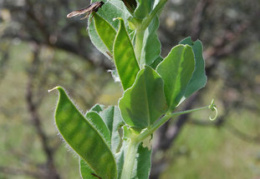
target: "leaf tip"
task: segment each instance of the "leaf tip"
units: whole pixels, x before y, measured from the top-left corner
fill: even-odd
[[[59,87],[57,86],[53,88],[48,90],[48,94],[49,93],[57,89]]]
[[[57,86],[53,88],[49,90],[48,89],[48,93],[49,93],[55,90],[59,90],[59,91],[63,88],[61,86]]]

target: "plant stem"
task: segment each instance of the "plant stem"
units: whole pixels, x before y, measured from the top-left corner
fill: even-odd
[[[131,139],[128,145],[126,155],[124,159],[124,163],[122,172],[121,177],[121,179],[131,179],[132,174],[137,152],[137,147],[138,149],[139,142],[136,142],[136,140]]]
[[[209,109],[208,106],[204,106],[204,107],[194,109],[183,111],[178,112],[174,113],[169,112],[164,115],[166,116],[164,116],[159,120],[153,124],[150,128],[142,133],[137,137],[137,141],[141,142],[142,141],[149,136],[161,126],[166,122],[173,117],[180,115],[189,113],[201,110],[208,109]]]
[[[136,35],[135,48],[135,52],[137,60],[139,63],[140,65],[141,55],[143,44],[144,32],[146,31],[138,29],[137,28]]]
[[[151,22],[155,17],[159,11],[160,10],[161,10],[167,1],[168,0],[161,0],[154,9],[144,20],[139,22],[136,29],[136,34],[135,47],[135,51],[136,57],[139,63],[140,64],[142,48],[143,47],[143,43],[144,33],[147,28]]]
[[[148,16],[143,20],[142,24],[141,29],[145,30],[149,25],[153,19],[154,19],[157,14],[163,7],[167,1],[168,0],[160,0],[160,1],[156,6],[149,16]]]

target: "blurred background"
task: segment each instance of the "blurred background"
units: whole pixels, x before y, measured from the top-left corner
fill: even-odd
[[[66,19],[66,14],[73,10],[79,9],[88,5],[90,1],[74,0],[0,0],[0,174],[0,179],[70,179],[79,178],[78,161],[76,155],[69,151],[58,135],[54,123],[54,112],[57,99],[57,92],[48,93],[47,90],[59,85],[64,87],[83,113],[96,103],[108,105],[115,105],[122,94],[120,83],[114,83],[112,77],[107,71],[113,67],[109,60],[96,50],[90,42],[86,28],[86,22],[78,19]],[[260,173],[260,41],[260,0],[254,0],[169,0],[160,17],[161,26],[158,33],[162,44],[162,56],[166,55],[174,45],[187,36],[191,36],[193,40],[199,39],[203,42],[208,82],[206,86],[183,104],[179,110],[183,110],[208,105],[213,97],[216,102],[220,114],[218,119],[213,122],[208,120],[210,112],[204,111],[182,116],[174,120],[170,121],[158,130],[154,139],[151,179],[260,179]]]

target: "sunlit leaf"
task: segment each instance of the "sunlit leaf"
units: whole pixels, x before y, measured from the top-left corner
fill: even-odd
[[[126,124],[130,125],[129,126],[141,129],[145,128],[149,126],[161,116],[167,110],[167,106],[164,93],[163,86],[163,81],[156,71],[150,67],[146,66],[145,68],[138,73],[136,81],[133,86],[126,91],[123,96],[119,102],[119,106],[121,111],[122,116]]]
[[[116,166],[115,159],[108,145],[105,140],[95,127],[81,114],[72,102],[71,102],[63,88],[59,87],[55,88],[59,91],[59,98],[55,114],[55,121],[58,129],[60,133],[64,139],[70,146],[87,164],[91,170],[95,172],[98,176],[111,179],[116,178],[117,174],[117,170]]]
[[[110,132],[111,140],[111,149],[113,153],[117,153],[119,151],[122,144],[122,133],[120,130],[121,126],[125,124],[124,123],[119,110],[118,107],[114,106],[111,106],[109,107],[100,113],[100,114],[107,126]]]
[[[191,47],[187,45],[178,45],[173,48],[165,59],[158,65],[156,70],[161,76],[164,82],[164,89],[166,97],[167,102],[170,110],[174,110],[175,108],[179,103],[183,97],[185,93],[188,84],[192,76],[194,70],[195,64],[194,55]]]
[[[107,53],[112,54],[113,50],[114,38],[115,40],[116,33],[115,29],[105,20],[97,14],[95,12],[94,17],[95,28],[97,33],[102,41],[105,45],[107,47],[108,51]]]
[[[135,167],[133,171],[134,175],[133,179],[134,178],[143,179],[148,179],[149,177],[150,172],[151,168],[151,156],[152,150],[147,148],[148,147],[143,147],[141,143],[138,148],[137,155],[135,163]]]
[[[88,121],[95,127],[105,140],[110,147],[111,143],[110,133],[106,125],[101,117],[96,112],[90,111],[91,112],[87,112],[85,116]]]
[[[129,89],[127,88],[131,87],[135,80],[137,74],[139,70],[139,66],[136,59],[134,50],[130,39],[127,33],[124,23],[122,19],[120,19],[120,27],[116,36],[116,38],[114,44],[114,51],[113,55],[117,71],[121,81],[124,90]]]
[[[94,172],[87,164],[84,160],[80,158],[80,164],[79,162],[80,167],[80,171],[81,177],[83,179],[97,179],[97,177],[93,175],[96,175]]]
[[[114,29],[117,31],[119,26],[119,21],[113,19],[120,17],[127,23],[127,19],[131,16],[124,4],[121,0],[104,0],[105,4],[100,8],[98,10],[96,14],[97,14],[107,23]],[[108,33],[109,32],[101,33],[111,39],[108,41],[110,42],[104,42],[104,38],[100,38],[99,34],[102,31],[106,31],[106,28],[102,26],[100,27],[99,25],[98,29],[100,29],[100,32],[98,33],[94,21],[93,23],[92,15],[90,15],[88,23],[88,31],[90,38],[92,42],[99,51],[100,51],[106,56],[111,59],[112,59],[111,54],[111,45],[110,43],[113,38],[113,32],[112,34]],[[127,26],[127,30],[130,34],[131,32],[130,28],[128,28]],[[92,0],[92,4],[94,2],[100,1],[98,0]],[[111,35],[111,37],[109,37],[106,35]]]
[[[138,19],[143,19],[148,15],[149,15],[152,10],[154,6],[154,2],[157,0],[135,0],[139,3],[137,3],[137,7],[134,13],[134,17]]]
[[[184,96],[187,98],[193,93],[197,91],[205,86],[207,81],[207,77],[205,73],[205,66],[203,56],[203,49],[201,41],[197,40],[194,42],[192,41],[190,37],[188,37],[180,42],[180,44],[189,45],[192,47],[194,55],[195,55],[195,69],[193,73],[192,77],[187,87],[187,89]]]
[[[145,31],[144,35],[142,51],[141,50],[140,66],[144,65],[142,64],[150,65],[160,56],[161,50],[161,44],[158,37],[157,32],[159,25],[159,20],[157,16],[151,23]]]

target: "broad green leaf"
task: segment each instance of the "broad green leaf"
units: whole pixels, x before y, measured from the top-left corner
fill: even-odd
[[[161,76],[164,82],[164,90],[168,106],[169,106],[169,110],[174,110],[176,106],[177,106],[184,95],[188,84],[192,76],[194,70],[195,64],[194,55],[192,49],[189,45],[178,45],[173,48],[172,49],[168,55],[157,67],[157,71]]]
[[[87,164],[84,160],[80,158],[79,162],[80,161],[79,165],[80,163],[80,170],[81,178],[84,179],[96,179],[98,178],[94,175],[97,175]]]
[[[108,58],[111,59],[111,57],[108,52],[109,52],[108,48],[106,46],[99,36],[95,28],[95,27],[94,23],[89,20],[88,23],[88,33],[91,41],[94,46],[102,53]]]
[[[91,112],[87,112],[85,116],[88,121],[95,127],[105,140],[110,147],[111,144],[111,138],[110,133],[106,125],[100,116],[96,112],[90,111]]]
[[[142,49],[141,56],[140,66],[144,65],[142,64],[150,65],[160,56],[161,50],[161,44],[158,38],[157,32],[159,25],[159,18],[157,17],[153,19],[151,23],[145,31],[143,41],[143,45]]]
[[[143,147],[141,143],[138,148],[136,160],[135,164],[134,173],[134,177],[132,178],[143,179],[148,179],[149,177],[151,166],[151,156],[152,150],[150,150],[146,147]]]
[[[164,59],[160,56],[158,58],[154,60],[154,62],[150,65],[153,69],[157,69],[156,68],[159,63],[162,63],[160,62]]]
[[[110,24],[111,24],[117,31],[119,22],[114,20],[116,18],[122,18],[126,22],[127,20],[131,15],[128,11],[123,2],[121,1],[123,0],[104,0],[105,4],[99,9],[97,13]],[[100,1],[98,0],[92,0],[92,4],[94,2]]]
[[[121,0],[104,0],[105,4],[100,8],[98,10],[96,14],[97,14],[109,24],[117,31],[119,23],[119,22],[114,20],[114,18],[119,18],[117,17],[123,18],[126,23],[127,19],[131,16],[124,4]],[[91,40],[95,47],[106,56],[110,59],[111,59],[110,48],[108,48],[102,39],[99,35],[97,31],[91,15],[90,15],[88,23],[88,32]],[[128,27],[127,28],[127,32],[132,32]],[[100,1],[98,0],[92,0],[92,4],[94,2]],[[102,27],[104,31],[107,29],[102,26],[101,29]],[[109,35],[108,32],[107,35]]]
[[[121,81],[124,90],[129,89],[127,88],[131,87],[135,80],[137,74],[139,70],[139,67],[136,59],[134,50],[130,39],[127,33],[124,23],[122,19],[119,19],[120,23],[120,26],[114,42],[114,51],[113,55],[117,71]]]
[[[205,66],[203,56],[203,49],[201,41],[197,40],[194,43],[191,39],[191,37],[188,37],[180,42],[180,44],[189,45],[192,47],[195,58],[195,69],[193,73],[192,77],[188,85],[184,96],[187,98],[193,93],[197,91],[205,86],[207,81],[207,77],[205,73]]]
[[[151,10],[153,9],[154,3],[155,0],[137,0],[137,7],[134,13],[134,17],[138,19],[143,19],[150,14]]]
[[[116,162],[117,164],[118,178],[120,178],[124,162],[124,148],[123,133],[121,128],[124,124],[123,120],[121,116],[119,108],[116,106],[111,106],[101,112],[101,116],[107,125],[110,131],[111,135],[111,149],[112,151],[115,155]]]
[[[105,106],[103,105],[96,104],[89,110],[92,111],[99,113],[104,110]]]
[[[109,106],[109,107],[102,111],[102,113],[100,114],[102,118],[106,124],[107,128],[109,129],[110,135],[112,135],[113,127],[114,118],[115,116],[114,117],[115,107],[113,106]]]
[[[109,51],[110,54],[112,54],[113,49],[113,45],[116,34],[116,32],[114,28],[105,20],[97,14],[95,13],[93,13],[95,25],[95,28],[100,38],[106,46]]]
[[[119,107],[121,111],[122,116],[126,124],[130,126],[138,129],[142,129],[147,127],[154,123],[160,116],[162,116],[167,109],[167,106],[163,88],[163,81],[156,71],[149,66],[145,66],[145,68],[141,70],[138,74],[135,82],[133,86],[126,91],[122,97],[119,102]]]
[[[99,105],[97,104],[91,108],[90,111],[92,111],[97,112],[99,116],[97,118],[99,119],[91,120],[90,121],[90,122],[95,121],[93,122],[97,124],[93,124],[97,129],[101,129],[99,131],[110,144],[111,142],[111,149],[113,153],[117,153],[119,151],[122,144],[122,131],[121,127],[125,124],[121,116],[119,108],[116,106],[110,106],[106,108],[105,109],[103,105]],[[107,139],[107,136],[111,137],[109,138],[111,139]],[[101,120],[102,117],[102,122]]]
[[[112,179],[116,178],[117,174],[117,170],[116,166],[115,159],[109,147],[102,136],[98,131],[78,110],[68,97],[63,88],[59,87],[55,87],[59,92],[59,98],[55,114],[55,121],[58,129],[60,133],[64,139],[70,146],[87,164],[91,170],[95,172],[100,177]]]
[[[123,119],[122,118],[118,107],[111,106],[100,113],[100,114],[102,118],[106,124],[110,132],[111,140],[111,149],[113,153],[117,153],[119,151],[122,144],[122,137],[121,126],[124,125]]]

